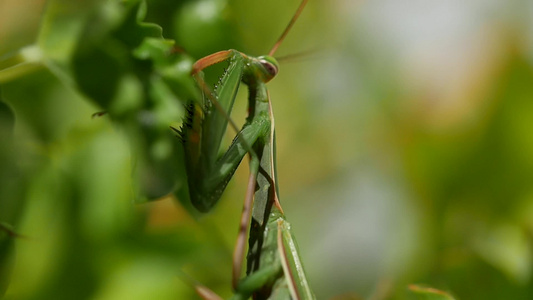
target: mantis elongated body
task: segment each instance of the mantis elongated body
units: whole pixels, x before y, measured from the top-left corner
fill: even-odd
[[[256,299],[315,299],[306,278],[295,241],[279,201],[275,165],[274,119],[269,95],[266,85],[278,72],[279,66],[273,55],[305,6],[308,0],[303,0],[289,24],[269,54],[265,56],[252,57],[235,50],[221,51],[198,60],[193,66],[192,74],[204,93],[203,104],[193,103],[188,108],[188,114],[183,126],[178,132],[184,144],[190,196],[193,205],[202,212],[207,212],[215,205],[244,156],[248,153],[250,157],[250,175],[236,244],[233,257],[233,282],[234,295],[232,299],[247,299],[252,296]],[[243,127],[239,132],[229,116],[241,81],[247,85],[249,90],[248,103],[249,114]],[[229,61],[228,67],[211,93],[201,75],[201,70],[223,61]],[[238,131],[237,135],[227,151],[220,157],[219,152],[222,139],[228,123]],[[241,280],[240,275],[244,258],[248,223],[250,228],[248,243],[247,276]],[[216,299],[213,295],[199,290],[205,299]]]

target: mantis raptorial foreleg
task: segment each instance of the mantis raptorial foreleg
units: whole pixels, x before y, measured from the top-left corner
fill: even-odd
[[[314,295],[309,288],[292,234],[288,223],[285,219],[279,200],[276,182],[274,156],[275,151],[274,132],[274,120],[270,99],[266,85],[278,72],[279,66],[277,62],[272,56],[294,23],[308,0],[303,0],[294,16],[276,44],[267,56],[251,57],[235,50],[221,51],[198,60],[193,66],[191,73],[204,93],[203,104],[193,103],[188,107],[188,115],[182,127],[178,132],[184,144],[190,196],[193,205],[202,212],[209,211],[216,203],[244,156],[248,153],[251,157],[250,166],[250,175],[233,258],[233,286],[235,293],[232,299],[247,299],[253,295],[255,299],[313,299]],[[248,108],[249,114],[242,129],[238,130],[230,117],[236,95],[241,82],[245,83],[249,88]],[[206,67],[228,60],[229,64],[212,93],[200,74]],[[219,155],[222,138],[229,123],[238,133],[225,154]],[[247,276],[242,279],[240,275],[244,256],[248,224],[250,224],[249,245],[247,264]],[[203,287],[197,289],[204,299],[217,299]]]

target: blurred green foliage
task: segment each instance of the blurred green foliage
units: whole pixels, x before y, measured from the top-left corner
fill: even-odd
[[[0,77],[2,96],[2,191],[0,220],[24,233],[20,238],[2,232],[1,262],[2,294],[13,277],[6,298],[23,299],[123,298],[133,299],[191,297],[193,290],[179,280],[182,267],[195,250],[197,229],[187,229],[193,220],[182,210],[183,217],[174,216],[184,224],[179,230],[148,232],[150,206],[138,206],[134,203],[162,197],[183,189],[185,180],[182,167],[181,146],[168,127],[173,124],[178,126],[182,116],[182,103],[198,96],[194,83],[188,74],[193,60],[170,41],[163,38],[161,26],[145,22],[147,4],[143,1],[48,1],[45,6],[33,7],[42,11],[41,24],[32,30],[37,32],[35,43],[26,47],[4,52]],[[8,1],[7,7],[16,11],[21,3]],[[105,111],[100,117],[90,118],[93,113]],[[176,3],[173,9],[178,10],[182,3]]]
[[[282,202],[295,231],[310,280],[319,300],[341,294],[374,299],[419,299],[428,293],[408,291],[407,284],[416,283],[450,292],[457,299],[533,299],[533,93],[533,51],[527,4],[511,1],[493,7],[482,5],[479,15],[491,9],[495,21],[480,21],[467,14],[468,7],[452,7],[466,16],[466,25],[453,18],[441,28],[459,26],[466,38],[446,49],[444,57],[434,54],[436,46],[417,52],[404,47],[421,42],[397,31],[404,24],[416,32],[432,27],[433,18],[411,27],[403,12],[412,10],[418,18],[448,9],[427,4],[420,13],[407,6],[399,8],[391,2],[311,1],[280,50],[281,55],[320,48],[316,55],[297,63],[286,63],[270,87],[276,118],[279,178]],[[189,277],[202,283],[223,296],[230,295],[231,254],[246,182],[245,166],[213,213],[201,217],[188,205],[181,147],[168,126],[180,126],[183,101],[197,99],[197,91],[188,73],[194,60],[219,50],[234,48],[253,55],[265,54],[293,14],[298,1],[203,0],[199,1],[131,0],[37,1],[3,0],[0,5],[0,293],[7,299],[194,299]],[[243,100],[233,118],[242,124],[245,112]],[[445,37],[432,32],[430,41],[438,45]],[[465,29],[478,21],[480,29],[471,34]],[[462,54],[475,53],[462,61],[452,49]],[[446,78],[444,66],[457,66]],[[107,114],[92,118],[92,114],[103,111]],[[467,46],[473,41],[484,47]]]

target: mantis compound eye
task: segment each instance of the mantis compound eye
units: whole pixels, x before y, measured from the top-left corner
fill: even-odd
[[[277,66],[276,66],[270,62],[263,60],[265,61],[261,61],[261,63],[270,76],[273,77],[278,73],[278,70]]]
[[[269,56],[263,56],[258,58],[258,60],[261,65],[262,66],[265,73],[264,75],[266,80],[267,81],[271,80],[274,76],[275,77],[278,72],[279,67],[278,63],[273,57]]]

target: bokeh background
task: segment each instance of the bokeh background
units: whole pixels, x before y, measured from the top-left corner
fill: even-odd
[[[416,299],[407,291],[407,284],[421,284],[448,291],[459,299],[533,299],[533,2],[524,0],[441,0],[311,1],[276,56],[300,54],[282,63],[280,74],[269,84],[277,126],[277,164],[282,204],[296,234],[307,273],[318,299]],[[189,282],[197,280],[225,297],[230,295],[231,255],[246,183],[246,162],[239,170],[215,210],[200,216],[187,203],[181,146],[167,126],[179,126],[183,115],[182,102],[195,95],[186,71],[195,59],[230,47],[252,55],[263,55],[270,49],[296,9],[299,1],[202,0],[198,1],[0,0],[0,293],[7,299],[196,299]],[[241,125],[245,117],[245,87],[240,92],[233,117]],[[92,119],[92,114],[102,110],[108,113]],[[228,132],[228,144],[235,133]]]

